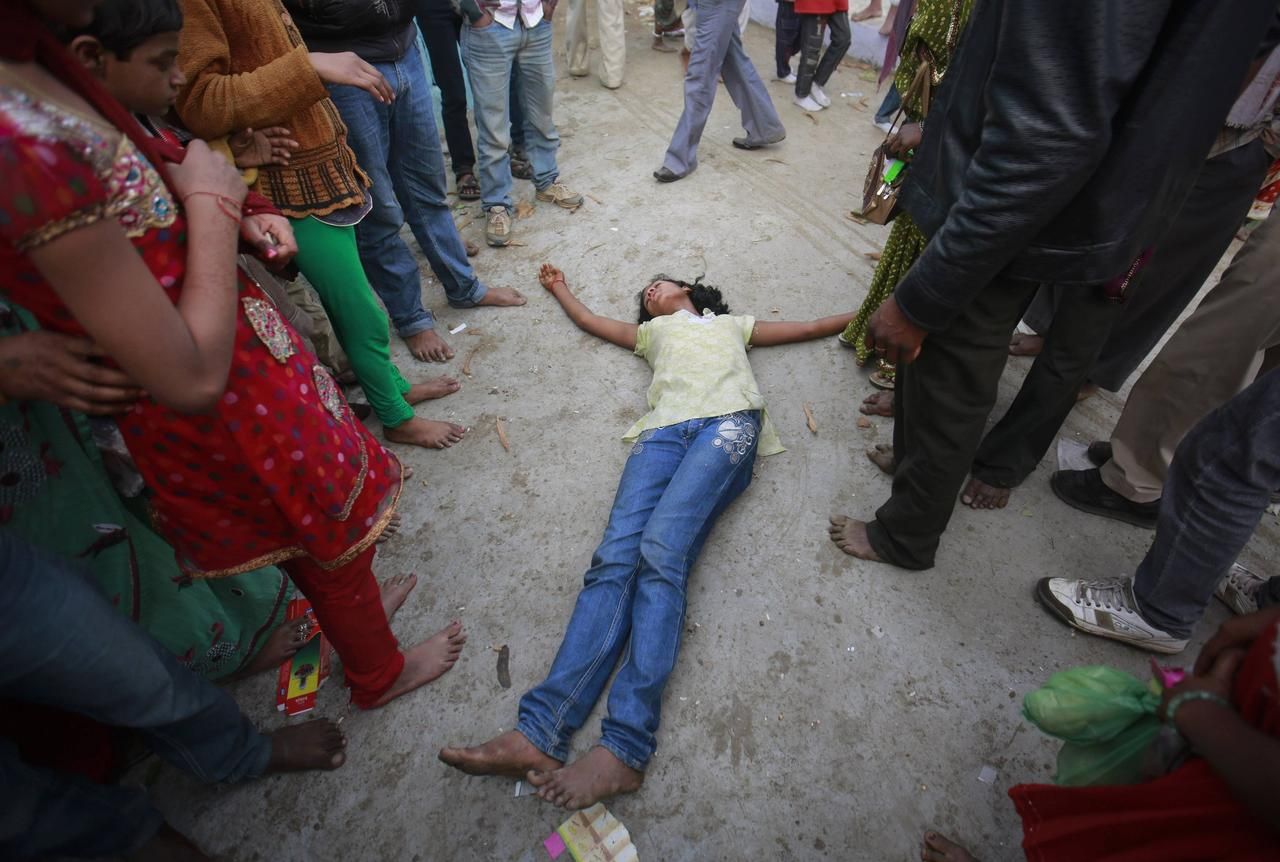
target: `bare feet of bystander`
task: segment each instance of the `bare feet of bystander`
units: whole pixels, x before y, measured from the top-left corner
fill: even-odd
[[[376,701],[373,708],[381,707],[393,700],[433,681],[449,671],[455,664],[467,639],[461,623],[455,620],[448,626],[405,652],[405,664],[400,674],[389,690]]]
[[[841,515],[830,516],[829,534],[832,541],[845,553],[858,558],[871,561],[881,561],[871,545],[867,532],[867,523]]]

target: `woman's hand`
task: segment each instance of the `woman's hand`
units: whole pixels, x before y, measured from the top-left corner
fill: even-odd
[[[121,371],[98,364],[94,360],[104,357],[104,352],[88,339],[44,331],[38,331],[0,338],[0,390],[10,400],[40,400],[92,415],[110,415],[125,412],[146,393]]]
[[[1195,690],[1208,692],[1230,703],[1235,674],[1247,652],[1246,648],[1233,647],[1219,652],[1211,665],[1205,672],[1190,676],[1177,685],[1164,691],[1158,715],[1162,720],[1168,720],[1166,710],[1173,698],[1182,693]],[[1180,707],[1178,714],[1182,711]]]
[[[539,282],[543,287],[549,291],[553,291],[553,286],[557,283],[567,288],[567,284],[563,273],[556,267],[548,263],[543,263],[538,274]]]
[[[242,169],[258,167],[266,165],[287,165],[291,159],[292,152],[300,147],[298,142],[290,137],[291,131],[284,127],[271,127],[264,130],[246,129],[229,137],[228,143],[234,158],[235,165]]]
[[[394,93],[384,76],[373,66],[352,52],[332,53],[322,53],[312,52],[309,56],[315,70],[324,83],[353,86],[366,90],[381,104],[390,104],[394,99]]]
[[[216,201],[223,197],[238,207],[243,202],[248,190],[237,169],[222,156],[216,153],[202,140],[192,140],[186,149],[183,162],[169,166],[169,171],[176,192],[185,205],[188,197],[194,195],[207,196]]]
[[[885,148],[891,155],[904,159],[908,158],[911,150],[918,146],[922,138],[922,126],[918,123],[906,123],[896,132],[889,135],[885,143]]]
[[[257,250],[257,256],[274,269],[282,267],[291,261],[298,251],[292,227],[287,219],[279,215],[263,213],[244,217],[241,224],[241,238]]]
[[[1250,614],[1231,618],[1222,625],[1218,631],[1203,647],[1196,661],[1193,673],[1197,676],[1208,674],[1222,652],[1234,649],[1248,649],[1251,645],[1280,615],[1280,605]]]

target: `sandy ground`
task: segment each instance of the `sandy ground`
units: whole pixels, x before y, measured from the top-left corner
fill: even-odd
[[[541,840],[566,816],[533,797],[513,798],[514,783],[453,773],[435,759],[442,744],[478,742],[514,725],[518,697],[547,670],[606,516],[627,450],[619,436],[644,409],[649,370],[641,360],[578,332],[535,282],[537,263],[553,260],[595,310],[630,320],[646,277],[660,271],[721,285],[735,311],[767,319],[808,318],[857,307],[888,229],[855,224],[844,215],[857,205],[868,155],[880,138],[869,118],[877,102],[869,71],[842,66],[827,89],[836,104],[815,118],[801,115],[784,84],[767,84],[789,131],[782,146],[748,154],[728,145],[741,131],[731,102],[722,90],[701,146],[698,172],[680,183],[660,187],[651,180],[683,104],[678,57],[649,50],[648,19],[629,6],[627,81],[617,92],[567,75],[561,54],[557,101],[563,179],[589,197],[575,214],[542,203],[516,225],[518,246],[482,252],[475,265],[487,283],[526,290],[530,304],[521,310],[451,310],[436,283],[424,277],[425,296],[445,327],[468,326],[451,340],[458,356],[444,368],[416,363],[397,341],[394,356],[412,379],[448,372],[464,381],[462,391],[418,413],[470,425],[466,440],[446,452],[396,450],[417,472],[403,499],[404,527],[377,557],[380,575],[416,571],[422,582],[394,622],[399,637],[411,643],[459,616],[471,635],[463,659],[443,680],[378,712],[349,714],[337,679],[322,691],[317,715],[345,717],[350,762],[335,774],[277,777],[240,787],[208,788],[154,763],[139,770],[173,823],[228,860],[542,860]],[[1058,669],[1101,662],[1142,674],[1148,655],[1071,632],[1036,605],[1031,587],[1043,575],[1118,577],[1134,570],[1152,534],[1068,509],[1048,489],[1052,453],[1002,512],[957,510],[933,571],[911,574],[853,560],[833,548],[824,529],[832,511],[868,517],[887,496],[890,482],[862,457],[865,446],[891,439],[888,419],[857,428],[855,405],[870,390],[849,351],[829,340],[754,352],[753,365],[788,452],[759,462],[753,488],[722,517],[691,580],[685,648],[666,694],[660,745],[640,793],[611,803],[645,860],[913,859],[925,827],[956,835],[986,860],[1017,858],[1020,826],[1005,793],[1012,784],[1050,780],[1056,747],[1021,719],[1020,699]],[[1085,442],[1109,432],[1123,401],[1106,393],[1078,407],[1062,433]],[[247,712],[267,728],[279,726],[271,678],[258,678],[233,690]],[[772,31],[753,23],[747,47],[766,81],[772,77]],[[1249,553],[1275,560],[1276,518],[1268,515]],[[1009,402],[1029,361],[1010,361],[998,410]],[[510,647],[512,688],[499,687],[494,646]],[[575,740],[575,753],[585,752],[598,733],[599,709]],[[1215,605],[1185,660],[1225,616]],[[496,418],[505,420],[510,452],[496,438]],[[806,429],[804,404],[811,404],[819,431]],[[479,217],[463,233],[483,242]],[[985,765],[996,771],[994,783],[978,781]],[[520,182],[519,198],[532,201],[533,187]]]

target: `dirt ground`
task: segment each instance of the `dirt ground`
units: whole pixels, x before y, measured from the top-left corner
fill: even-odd
[[[768,319],[811,318],[858,306],[888,229],[851,222],[870,152],[880,139],[869,118],[878,101],[871,71],[846,64],[826,88],[835,104],[813,117],[790,103],[790,87],[772,81],[773,32],[753,22],[746,43],[789,131],[783,145],[754,153],[734,150],[729,139],[743,132],[722,89],[700,149],[700,169],[678,184],[657,186],[652,178],[683,105],[678,55],[650,51],[650,19],[629,3],[627,79],[619,91],[569,76],[559,46],[557,106],[563,180],[589,197],[574,214],[542,203],[516,225],[517,244],[476,258],[482,279],[526,291],[530,304],[518,310],[451,310],[436,282],[424,276],[424,294],[444,327],[468,326],[450,339],[458,356],[444,368],[416,363],[396,341],[395,358],[411,379],[447,372],[463,381],[461,392],[417,412],[470,426],[465,441],[445,452],[396,450],[417,471],[403,497],[404,528],[378,555],[381,576],[415,571],[422,581],[393,625],[402,641],[413,642],[458,616],[471,636],[462,660],[444,679],[377,712],[348,711],[339,680],[322,689],[317,715],[344,718],[350,761],[334,774],[277,777],[238,787],[207,788],[153,762],[139,771],[174,824],[227,860],[543,860],[542,841],[567,815],[532,797],[513,798],[513,781],[466,777],[436,761],[441,745],[479,742],[514,725],[518,697],[549,668],[629,450],[620,435],[644,410],[649,371],[642,360],[577,331],[535,281],[538,263],[554,261],[593,310],[630,320],[637,291],[658,271],[721,285],[734,311]],[[660,746],[640,792],[609,804],[646,860],[914,860],[922,831],[930,827],[964,840],[984,861],[1019,858],[1020,826],[1005,792],[1015,783],[1050,780],[1056,747],[1020,718],[1020,699],[1058,669],[1104,662],[1142,675],[1148,655],[1073,633],[1035,604],[1031,587],[1041,575],[1116,576],[1131,573],[1152,538],[1146,531],[1075,512],[1057,501],[1048,488],[1052,453],[1002,512],[975,512],[958,506],[934,570],[912,574],[846,557],[825,536],[829,513],[869,516],[888,494],[889,482],[862,454],[867,445],[891,440],[888,419],[857,427],[856,403],[870,390],[850,351],[830,340],[756,351],[752,363],[788,452],[758,462],[754,486],[723,516],[693,573],[683,654],[666,692]],[[1077,408],[1062,434],[1085,442],[1108,433],[1123,401],[1105,392]],[[243,708],[266,728],[278,727],[273,679],[259,677],[233,689]],[[1249,553],[1275,560],[1277,519],[1268,515]],[[1000,390],[1003,411],[1030,362],[1012,359]],[[1214,606],[1185,657],[1188,663],[1225,614]],[[498,685],[495,646],[510,648],[511,689]],[[598,734],[599,709],[575,740],[575,753],[585,752]],[[467,237],[482,242],[482,218],[459,213]],[[498,418],[505,422],[510,452],[497,439]],[[804,404],[811,404],[818,431],[807,430]],[[518,197],[532,201],[532,185],[518,181]]]

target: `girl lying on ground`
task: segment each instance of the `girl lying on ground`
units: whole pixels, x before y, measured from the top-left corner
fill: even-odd
[[[595,315],[571,293],[560,270],[544,264],[538,278],[579,328],[647,359],[654,372],[648,395],[650,410],[623,437],[633,444],[602,541],[597,548],[556,659],[546,680],[521,698],[517,728],[474,748],[443,748],[440,759],[470,774],[528,778],[543,799],[566,808],[585,808],[606,797],[636,790],[654,750],[663,690],[678,654],[684,623],[687,577],[717,518],[750,483],[755,457],[783,452],[748,362],[747,348],[811,340],[839,333],[853,317],[852,312],[806,322],[757,322],[753,317],[731,315],[717,288],[659,276],[640,292],[640,325]],[[570,736],[582,726],[624,651],[626,656],[611,689],[601,740],[585,756],[565,768]]]

